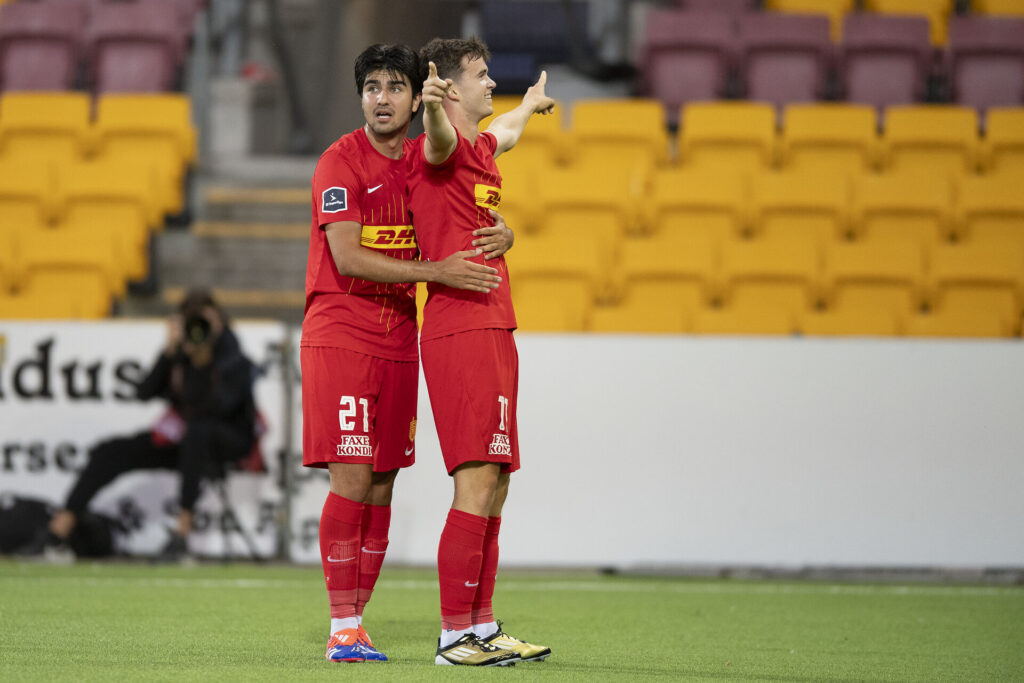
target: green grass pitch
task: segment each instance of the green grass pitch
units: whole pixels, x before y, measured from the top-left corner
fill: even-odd
[[[328,628],[326,597],[319,567],[208,565],[188,568],[112,563],[85,563],[64,567],[0,560],[0,681],[115,681],[322,680],[357,677],[364,680],[429,680],[456,679],[586,681],[607,680],[820,681],[1024,681],[1024,588],[921,584],[911,585],[622,577],[582,573],[501,572],[495,605],[509,632],[553,648],[548,661],[475,672],[432,664],[438,627],[436,573],[429,571],[385,568],[364,621],[376,643],[392,660],[385,664],[330,664],[323,657]]]

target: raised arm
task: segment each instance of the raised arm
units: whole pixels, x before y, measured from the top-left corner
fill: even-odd
[[[496,269],[466,260],[483,253],[482,249],[456,252],[443,260],[435,262],[396,259],[363,247],[360,242],[362,226],[353,220],[327,224],[324,229],[336,268],[341,275],[383,283],[438,282],[453,288],[481,292],[487,292],[498,287],[501,280]]]
[[[458,136],[443,107],[444,100],[453,83],[451,79],[440,79],[437,73],[436,65],[431,61],[428,65],[428,76],[423,85],[422,100],[424,107],[424,127],[426,138],[424,150],[427,161],[432,164],[439,165],[448,159],[455,150],[458,140]]]
[[[536,83],[527,90],[521,103],[516,108],[497,117],[486,130],[495,136],[497,143],[494,155],[496,157],[513,147],[518,141],[523,132],[530,117],[535,113],[548,114],[552,112],[556,102],[545,94],[546,71],[542,71],[540,77]]]

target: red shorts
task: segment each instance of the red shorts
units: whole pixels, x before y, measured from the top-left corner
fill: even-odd
[[[305,466],[325,468],[329,462],[373,464],[373,471],[384,472],[412,465],[414,461],[417,397],[419,374],[417,362],[387,360],[339,348],[325,347],[301,347],[303,438],[303,462]]]
[[[518,355],[512,331],[503,329],[484,329],[462,332],[421,343],[421,359],[443,457],[449,474],[461,464],[477,461],[502,463],[502,472],[513,472],[520,468],[516,413],[518,386]]]

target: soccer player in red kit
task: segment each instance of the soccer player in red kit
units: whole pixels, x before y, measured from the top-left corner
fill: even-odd
[[[526,643],[505,633],[493,615],[492,602],[498,562],[498,534],[511,473],[520,467],[516,417],[518,358],[513,336],[516,325],[504,258],[491,261],[503,279],[497,289],[487,294],[453,289],[441,283],[430,283],[421,336],[422,363],[446,468],[454,481],[454,497],[440,541],[438,555],[442,627],[435,662],[441,664],[495,666],[524,661],[541,661],[550,654],[550,648]],[[477,39],[434,39],[420,51],[421,64],[430,64],[423,90],[425,132],[409,157],[409,200],[422,255],[429,260],[470,244],[474,231],[491,223],[490,211],[500,204],[501,177],[494,159],[517,143],[532,113],[550,113],[555,102],[545,94],[546,73],[526,93],[519,107],[496,118],[484,132],[478,133],[479,122],[493,113],[491,93],[496,84],[488,76],[486,45]]]
[[[405,45],[373,45],[356,58],[355,75],[366,125],[334,142],[320,157],[312,181],[312,226],[306,278],[306,303],[301,344],[303,426],[303,465],[329,470],[330,489],[320,520],[320,548],[331,613],[331,632],[326,659],[339,662],[386,661],[386,656],[376,650],[362,626],[362,611],[372,592],[388,543],[392,489],[398,470],[413,463],[418,380],[418,361],[415,286],[416,281],[435,281],[485,297],[499,282],[498,270],[467,260],[475,256],[500,256],[511,244],[511,233],[503,225],[479,232],[474,246],[433,262],[417,260],[417,242],[406,204],[406,161],[413,142],[405,138],[411,119],[419,107],[422,77],[416,53]]]

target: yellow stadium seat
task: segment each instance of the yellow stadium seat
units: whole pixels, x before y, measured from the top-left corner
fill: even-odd
[[[41,229],[51,222],[55,207],[54,179],[48,165],[27,163],[19,163],[9,161],[0,161],[0,230]]]
[[[790,312],[782,308],[727,307],[720,309],[700,309],[693,318],[693,331],[700,334],[729,335],[739,334],[748,335],[794,335],[798,330],[795,318]]]
[[[822,13],[828,15],[830,22],[830,34],[834,43],[840,41],[843,17],[854,9],[855,0],[768,0],[765,4],[766,9],[783,12],[806,13]]]
[[[857,239],[887,243],[894,239],[912,239],[927,248],[936,243],[949,240],[953,236],[952,205],[952,187],[948,179],[931,177],[921,178],[911,172],[860,176],[854,183],[851,229]]]
[[[820,258],[818,250],[813,244],[798,238],[778,236],[771,238],[767,237],[751,241],[731,240],[723,244],[720,277],[721,298],[727,309],[746,311],[777,309],[787,312],[790,321],[795,321],[800,314],[816,305],[819,298],[820,280]]]
[[[505,215],[506,221],[517,233],[535,231],[541,226],[538,222],[536,189],[542,176],[553,167],[548,154],[538,147],[530,147],[523,149],[516,148],[499,156],[497,160],[502,182],[501,201],[498,211],[504,215],[507,211],[514,213],[520,222],[513,225]]]
[[[767,172],[752,177],[751,224],[754,234],[775,237],[793,238],[811,243],[818,248],[846,233],[849,217],[850,191],[848,179],[843,175],[820,171],[816,173],[804,172]]]
[[[900,322],[921,306],[924,283],[924,265],[922,249],[916,241],[906,239],[894,238],[888,241],[856,242],[839,242],[831,244],[826,251],[824,274],[824,296],[829,310],[845,311],[854,316],[853,311],[874,311],[880,325],[889,320]]]
[[[1002,323],[1003,335],[1015,335],[1019,330],[1024,288],[1024,251],[993,245],[940,245],[933,253],[927,282],[928,292],[932,310],[941,315],[973,310],[992,312]]]
[[[187,96],[176,94],[106,94],[98,98],[95,132],[97,155],[102,160],[117,160],[134,164],[151,166],[158,175],[161,188],[161,205],[166,213],[179,213],[184,205],[184,171],[194,161],[196,153],[196,134],[191,119],[191,104]]]
[[[74,92],[16,92],[0,95],[0,159],[20,164],[25,163],[37,165],[65,164],[84,157],[88,151],[91,101],[87,94]]]
[[[998,312],[986,309],[955,308],[932,313],[922,313],[909,318],[906,325],[906,335],[916,337],[965,338],[996,338],[1013,336],[1007,333],[1005,324]]]
[[[989,108],[986,114],[986,132],[982,146],[986,170],[988,174],[1004,175],[1024,184],[1024,107],[1009,107],[1005,108]]]
[[[947,40],[949,15],[952,9],[952,0],[865,0],[865,10],[888,14],[918,14],[925,15],[929,20],[931,43],[936,46],[943,46]]]
[[[973,12],[981,14],[1000,15],[1024,16],[1024,0],[972,0],[971,4],[971,8]]]
[[[118,287],[117,272],[110,244],[98,239],[85,231],[69,230],[49,230],[23,235],[20,257],[23,278],[18,291],[37,297],[66,298],[76,317],[92,319],[105,317],[110,311],[114,294]]]
[[[883,142],[886,167],[889,171],[914,173],[924,176],[944,175],[952,177],[975,171],[980,153],[977,112],[974,108],[948,105],[906,105],[886,108]]]
[[[785,122],[781,145],[782,165],[786,170],[811,172],[816,171],[834,172],[839,171],[851,175],[869,170],[874,164],[878,153],[879,139],[877,134],[875,109],[871,106],[848,104],[795,104],[786,107],[784,115]]]
[[[659,170],[653,178],[651,191],[644,202],[644,216],[645,230],[656,235],[664,233],[701,233],[718,241],[745,233],[747,228],[748,181],[744,174],[712,170],[680,169]]]
[[[119,173],[125,166],[102,162],[68,165],[58,175],[58,185],[61,198],[60,221],[62,226],[73,227],[97,234],[107,234],[116,246],[116,262],[120,267],[124,279],[143,279],[148,271],[148,251],[149,229],[155,219],[152,200],[154,187],[145,167],[132,174]]]
[[[624,235],[637,230],[640,223],[640,192],[630,192],[621,179],[593,168],[579,168],[571,170],[551,170],[538,180],[536,197],[538,232],[575,236],[577,240],[594,242],[607,252],[609,261]]]
[[[591,329],[598,331],[682,332],[689,329],[689,322],[694,312],[710,303],[717,264],[717,244],[707,235],[699,233],[666,232],[647,239],[625,241],[620,263],[613,276],[615,297],[620,304],[614,308],[598,308],[593,311]]]
[[[1021,181],[1002,176],[976,176],[963,178],[959,184],[956,217],[959,232],[970,244],[983,244],[1004,245],[1024,251],[1024,188]]]
[[[748,102],[710,102],[689,104],[682,107],[679,142],[679,160],[686,168],[707,168],[712,167],[734,171],[752,172],[771,167],[774,162],[776,145],[775,110],[771,104]]]
[[[646,167],[667,163],[669,150],[664,108],[657,99],[620,99],[578,100],[573,105],[570,130],[573,162],[591,157],[614,159],[620,164],[639,164]]]
[[[14,294],[8,294],[0,293],[0,319],[17,320],[65,319],[79,317],[75,301],[72,297],[56,296],[49,292],[40,291]]]
[[[801,334],[811,336],[860,336],[883,337],[896,336],[900,334],[901,324],[899,318],[887,310],[881,309],[842,305],[822,311],[811,311],[804,314],[798,323]]]
[[[566,158],[569,143],[568,136],[564,130],[564,109],[559,102],[551,114],[532,115],[523,133],[513,150],[518,154],[526,150],[535,150],[541,152],[548,163],[561,163]],[[518,106],[522,101],[522,95],[495,95],[492,99],[494,114],[480,121],[480,130],[485,130],[493,122],[494,118],[508,112]]]

